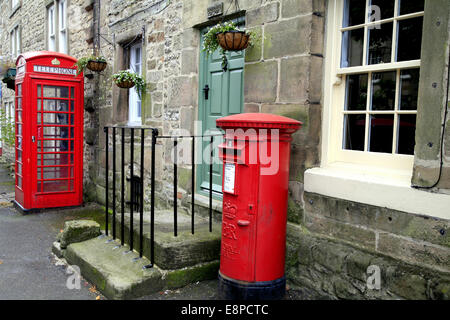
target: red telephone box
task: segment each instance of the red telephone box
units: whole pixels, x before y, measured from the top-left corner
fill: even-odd
[[[84,87],[83,74],[77,75],[77,70],[74,66],[76,59],[67,55],[54,52],[41,51],[25,53],[19,56],[16,63],[15,100],[15,138],[15,204],[24,211],[55,207],[76,206],[82,204],[83,152],[83,106]]]
[[[220,292],[225,299],[274,299],[282,297],[285,292],[285,278],[284,274],[285,260],[289,166],[291,134],[301,128],[302,122],[272,114],[248,113],[224,117],[216,120],[217,127],[225,129],[225,141],[219,148],[219,156],[223,162],[223,194],[222,235],[219,280]]]

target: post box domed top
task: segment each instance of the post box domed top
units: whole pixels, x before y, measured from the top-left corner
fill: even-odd
[[[273,114],[259,113],[244,113],[227,116],[217,119],[216,122],[216,126],[224,129],[231,128],[236,128],[275,129],[279,129],[287,133],[292,133],[296,131],[301,128],[302,122],[293,119],[278,115]]]

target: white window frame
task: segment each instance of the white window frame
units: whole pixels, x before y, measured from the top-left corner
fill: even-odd
[[[58,3],[58,22],[59,20],[58,28],[58,32],[59,36],[58,40],[59,46],[59,52],[67,54],[68,52],[67,47],[67,1],[65,0],[60,0]]]
[[[68,54],[69,52],[68,34],[67,15],[67,0],[60,0],[58,1],[53,1],[47,8],[47,47],[49,51],[53,51]]]
[[[400,170],[412,173],[414,157],[410,155],[396,154],[395,150],[391,153],[379,153],[364,151],[347,150],[343,149],[344,115],[353,113],[350,111],[345,111],[344,107],[346,91],[346,78],[348,74],[367,73],[369,81],[373,72],[393,71],[397,70],[396,104],[393,112],[395,119],[401,114],[416,114],[416,111],[398,111],[399,78],[400,74],[399,70],[410,68],[420,68],[420,60],[416,60],[400,62],[393,62],[371,65],[367,65],[367,49],[363,53],[363,66],[341,68],[342,35],[344,31],[360,28],[362,25],[342,27],[344,7],[344,0],[331,0],[330,7],[334,10],[328,21],[327,58],[325,62],[327,70],[325,74],[324,117],[328,122],[323,128],[326,135],[324,140],[322,151],[326,163],[340,162],[374,166],[387,169]],[[423,16],[424,12],[415,13],[401,16],[397,16],[399,0],[395,0],[395,17],[372,22],[367,22],[369,15],[366,11],[366,23],[364,27],[365,43],[367,38],[368,27],[381,23],[401,20],[408,18]],[[396,22],[393,26],[392,51],[392,61],[394,61],[398,35]],[[368,111],[366,120],[365,150],[368,150],[368,129],[369,125],[368,114],[384,114],[389,112]],[[397,128],[394,128],[394,143],[397,138]],[[368,6],[369,0],[364,0]],[[368,92],[368,99],[370,99],[370,92]],[[368,90],[372,89],[369,84]],[[398,122],[394,121],[394,126]],[[366,42],[363,47],[366,48]]]
[[[13,10],[20,4],[20,0],[11,0],[11,9]]]
[[[411,182],[414,157],[409,155],[400,155],[343,150],[343,118],[345,91],[345,76],[354,73],[364,73],[415,67],[420,67],[420,61],[412,61],[357,67],[341,68],[341,28],[344,5],[344,0],[329,0],[327,12],[325,55],[324,64],[322,133],[321,156],[321,162],[319,167],[306,170],[304,176],[304,188],[305,192],[315,193],[330,197],[352,201],[400,211],[446,219],[450,219],[450,201],[448,195],[429,192],[412,188]]]
[[[129,90],[129,115],[128,122],[131,124],[135,124],[142,125],[142,102],[137,92],[136,87],[134,87]],[[142,45],[140,41],[139,43],[132,45],[129,50],[130,54],[129,69],[133,72],[140,74],[142,74]],[[138,59],[136,53],[139,49],[139,56]]]
[[[51,51],[56,51],[56,18],[55,5],[53,4],[47,8],[47,26],[48,38],[47,36],[48,44],[48,50]]]
[[[21,33],[20,26],[18,25],[12,29],[10,33],[10,46],[11,50],[10,51],[12,56],[15,58],[21,53]]]

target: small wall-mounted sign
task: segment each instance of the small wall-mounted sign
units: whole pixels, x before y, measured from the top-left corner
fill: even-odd
[[[235,187],[236,169],[236,165],[233,163],[225,163],[223,183],[223,191],[228,193],[235,194]]]
[[[219,16],[223,14],[223,2],[219,2],[221,3],[214,4],[208,7],[207,10],[207,15],[208,19],[210,19],[214,17]]]

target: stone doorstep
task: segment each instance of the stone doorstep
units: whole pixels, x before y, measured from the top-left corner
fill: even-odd
[[[82,242],[70,244],[63,253],[65,258],[70,265],[75,265],[80,268],[82,276],[90,282],[109,299],[131,299],[140,297],[166,289],[175,289],[194,282],[216,278],[219,267],[219,260],[199,264],[189,267],[176,270],[164,270],[156,266],[146,269],[150,262],[146,257],[140,258],[138,253],[129,251],[128,247],[120,246],[120,242],[112,240],[108,237],[100,236],[93,239]]]
[[[180,211],[177,216],[178,226],[178,236],[174,237],[173,212],[169,211],[155,211],[155,234],[154,238],[155,260],[155,264],[161,268],[167,270],[173,270],[192,266],[202,263],[218,260],[220,254],[221,224],[213,220],[213,231],[209,233],[209,220],[201,217],[195,217],[194,235],[191,234],[191,216]],[[143,221],[143,255],[150,259],[150,222],[149,214],[145,213]],[[139,252],[140,247],[139,240],[139,213],[133,214],[133,249]],[[130,232],[130,214],[125,212],[124,227],[124,240],[125,244],[129,244]],[[120,243],[121,234],[121,215],[116,213],[116,237]],[[110,231],[109,236],[112,236],[111,226],[112,220],[110,218]]]

